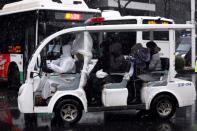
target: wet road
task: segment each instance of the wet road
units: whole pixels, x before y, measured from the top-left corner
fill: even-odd
[[[67,125],[64,125],[58,122],[53,120],[53,114],[31,114],[25,115],[19,112],[17,106],[17,91],[9,91],[5,88],[0,90],[0,131],[68,131],[66,130],[73,131],[92,131],[90,130],[99,131],[120,131],[118,130],[125,131],[197,131],[197,114],[196,105],[191,106],[183,108],[179,108],[173,118],[167,121],[162,121],[154,120],[147,116],[134,110],[132,111],[113,112],[89,113],[83,115],[82,120],[76,125],[71,127]],[[190,80],[196,82],[197,75],[188,75],[181,76],[185,79]]]

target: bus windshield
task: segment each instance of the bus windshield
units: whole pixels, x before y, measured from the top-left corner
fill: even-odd
[[[56,11],[42,10],[40,11],[39,22],[39,31],[38,29],[39,37],[39,42],[48,36],[62,29],[67,28],[79,26],[83,24],[85,20],[86,20],[91,17],[94,17],[98,15],[97,13],[79,12],[74,12]]]

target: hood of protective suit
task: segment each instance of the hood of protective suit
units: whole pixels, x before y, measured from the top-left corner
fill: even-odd
[[[76,36],[76,38],[73,43],[73,50],[72,48],[73,54],[81,53],[79,54],[81,54],[88,57],[92,57],[92,51],[93,41],[89,33],[87,32],[81,32],[83,33],[78,33]]]
[[[69,44],[65,45],[62,47],[62,54],[63,52],[62,57],[67,57],[71,56],[71,45]]]

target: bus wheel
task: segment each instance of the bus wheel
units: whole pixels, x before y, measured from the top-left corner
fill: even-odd
[[[82,108],[79,102],[75,100],[69,99],[65,100],[62,100],[57,106],[55,113],[55,117],[59,120],[60,120],[65,123],[68,124],[74,124],[76,123],[81,119],[82,115]]]
[[[8,71],[8,87],[14,89],[19,89],[20,83],[20,73],[18,67],[15,65],[14,65],[10,67]]]
[[[152,115],[160,119],[169,119],[175,114],[176,108],[176,104],[174,99],[167,95],[161,95],[157,97],[156,97],[153,101],[151,105],[151,109]]]

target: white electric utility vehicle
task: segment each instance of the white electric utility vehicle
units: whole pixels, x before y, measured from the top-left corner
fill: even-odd
[[[161,31],[142,30],[144,31],[138,30],[140,31],[133,32],[129,32],[128,36],[128,37],[124,38],[125,40],[125,44],[130,47],[134,44],[137,43],[143,43],[141,44],[145,47],[147,42],[151,40],[154,40],[161,49],[160,53],[160,57],[165,58],[169,58],[169,53],[168,48],[170,44],[169,37],[169,31]],[[102,12],[102,17],[106,18],[102,21],[100,21],[101,24],[106,25],[112,24],[116,25],[121,24],[161,24],[174,24],[174,22],[172,19],[168,19],[163,17],[155,16],[157,17],[149,16],[121,16],[119,12],[117,11],[107,10]],[[130,38],[129,36],[133,36],[131,37]]]
[[[176,78],[175,77],[176,72],[174,67],[175,61],[175,30],[191,29],[193,25],[170,24],[166,25],[158,24],[120,24],[118,25],[98,25],[86,26],[64,29],[51,35],[42,41],[30,60],[27,71],[27,77],[25,83],[20,87],[18,95],[18,104],[19,110],[23,113],[55,113],[55,117],[67,123],[73,124],[79,121],[82,115],[82,112],[119,110],[133,109],[140,110],[150,110],[157,118],[168,119],[174,115],[177,107],[189,106],[195,103],[196,97],[196,92],[194,84],[192,82]],[[132,62],[133,58],[127,57],[131,65],[127,71],[117,72],[111,72],[105,73],[100,70],[94,75],[98,76],[116,76],[117,81],[114,82],[102,83],[100,88],[101,98],[93,96],[100,93],[98,92],[94,94],[89,91],[94,85],[88,84],[90,78],[91,73],[97,65],[100,55],[103,50],[98,50],[102,47],[98,41],[103,34],[103,33],[114,32],[127,32],[146,31],[169,31],[169,39],[170,43],[169,49],[170,59],[169,70],[157,71],[151,72],[144,74],[139,74],[134,81],[132,77],[134,67]],[[55,45],[51,48],[49,48],[53,39],[61,37],[66,38],[67,35],[76,35],[75,39],[72,45],[72,55],[76,62],[76,71],[71,73],[66,73],[60,74],[46,70],[42,63],[47,63],[53,61],[52,57],[48,57],[47,54],[57,49]],[[48,88],[44,87],[48,84]],[[99,19],[95,18],[94,21]]]

